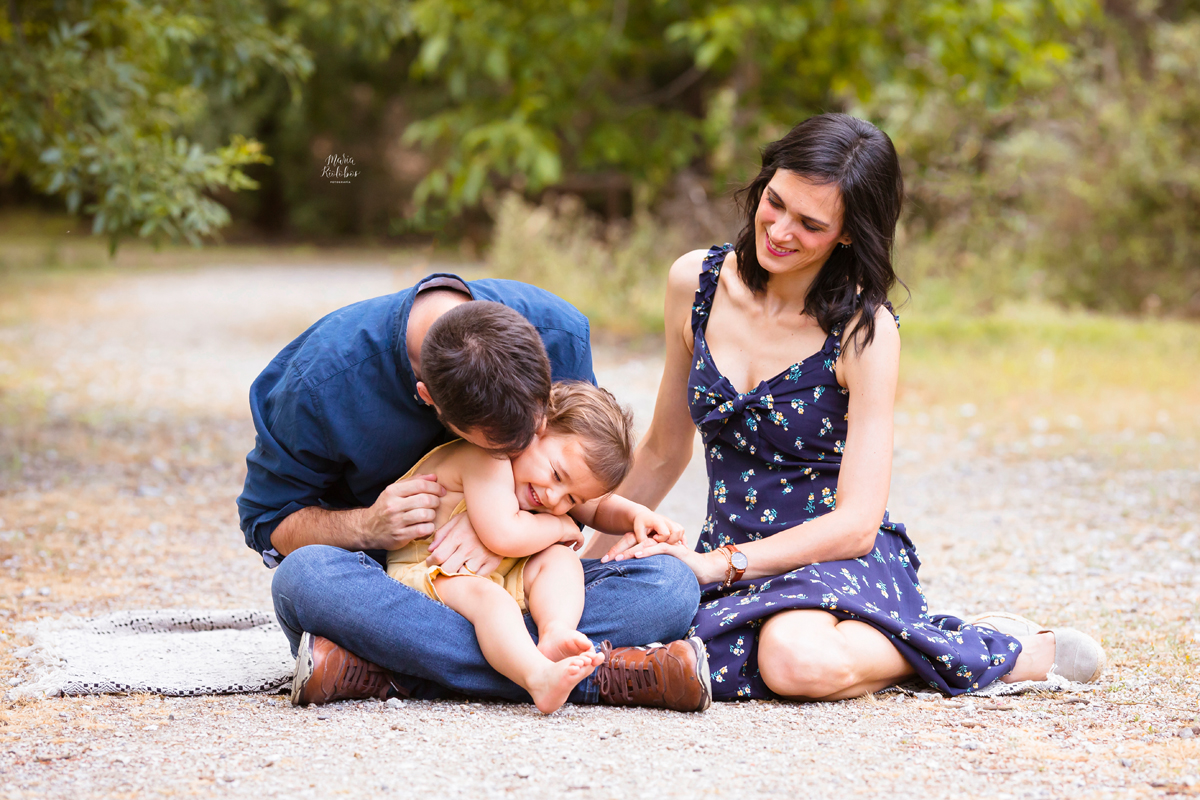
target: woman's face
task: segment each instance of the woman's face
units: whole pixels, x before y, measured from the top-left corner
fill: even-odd
[[[539,433],[526,450],[511,460],[515,482],[515,491],[521,509],[527,511],[546,511],[558,515],[564,514],[577,504],[602,496],[606,491],[588,467],[584,459],[580,440],[573,436]]]
[[[840,191],[836,184],[819,184],[811,182],[795,173],[781,169],[776,171],[764,190],[755,215],[756,249],[759,264],[771,274],[792,272],[814,266],[819,268],[839,243],[850,244],[850,239],[842,233],[843,209]]]

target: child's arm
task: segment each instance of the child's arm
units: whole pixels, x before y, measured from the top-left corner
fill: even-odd
[[[494,458],[481,449],[472,447],[462,450],[461,474],[464,497],[470,522],[482,544],[497,555],[508,557],[522,557],[532,555],[560,541],[580,538],[580,531],[572,519],[545,513],[534,513],[521,510],[516,495],[512,468],[510,460]]]
[[[569,512],[573,518],[603,533],[617,535],[633,532],[639,542],[651,537],[658,541],[676,544],[684,539],[684,530],[682,526],[642,505],[616,494],[609,494],[597,501],[581,505]]]

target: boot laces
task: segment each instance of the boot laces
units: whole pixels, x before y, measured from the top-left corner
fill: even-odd
[[[633,702],[637,694],[657,691],[659,687],[659,677],[653,666],[649,649],[629,648],[630,654],[641,652],[640,664],[630,664],[624,655],[614,657],[612,644],[606,639],[601,645],[601,651],[604,656],[604,660],[598,669],[595,681],[601,694],[610,699],[617,699],[627,702]]]

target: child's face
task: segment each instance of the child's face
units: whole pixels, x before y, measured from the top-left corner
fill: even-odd
[[[569,435],[543,433],[536,436],[528,448],[512,460],[516,494],[521,509],[527,511],[546,511],[561,516],[578,504],[605,495],[605,489],[586,466],[580,440]]]

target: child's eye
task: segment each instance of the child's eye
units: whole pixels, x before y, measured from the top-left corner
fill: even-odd
[[[561,479],[559,475],[556,470],[552,470],[552,473],[555,481],[560,482],[561,482]]]

